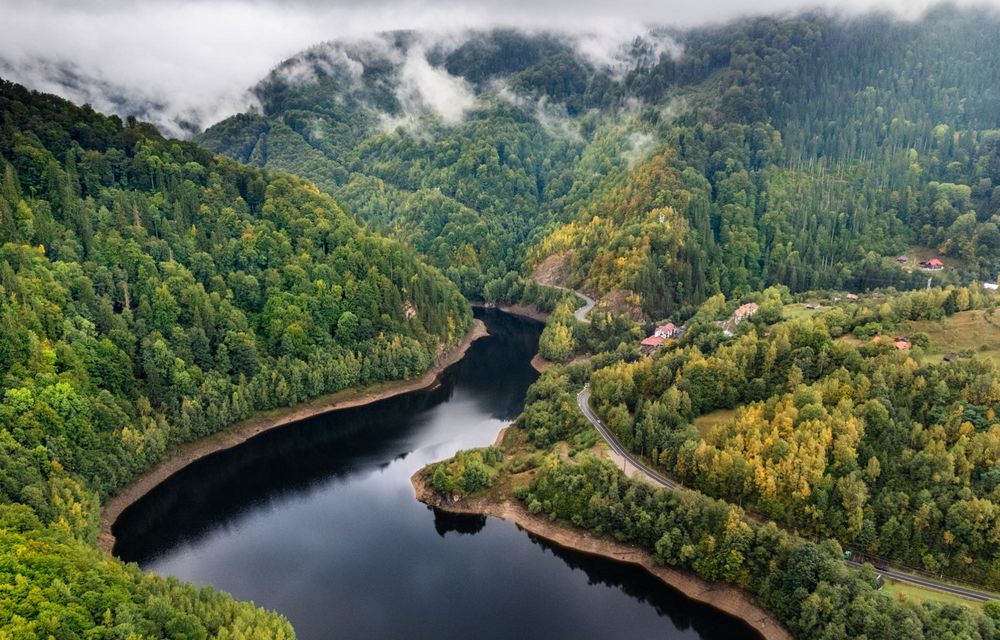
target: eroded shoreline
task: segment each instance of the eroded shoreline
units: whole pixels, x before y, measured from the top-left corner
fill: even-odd
[[[366,405],[389,398],[434,387],[443,371],[463,358],[472,343],[488,334],[485,324],[480,319],[474,319],[473,325],[460,342],[438,356],[432,366],[421,377],[358,389],[349,389],[319,397],[294,406],[266,411],[244,421],[236,423],[217,433],[182,445],[170,453],[168,457],[140,475],[114,495],[102,506],[100,531],[98,545],[104,552],[112,554],[116,538],[112,532],[114,524],[125,510],[171,476],[201,458],[235,447],[262,433],[312,417],[334,411]]]
[[[542,311],[532,305],[522,305],[518,304],[514,305],[501,303],[472,302],[470,303],[474,308],[489,309],[493,309],[521,318],[531,320],[542,323],[546,322],[550,314]]]
[[[483,497],[452,502],[444,499],[428,486],[420,469],[410,478],[417,500],[427,505],[450,513],[491,516],[512,522],[522,529],[549,542],[571,550],[639,566],[666,584],[692,599],[706,604],[742,620],[752,628],[765,640],[794,640],[792,636],[772,614],[753,602],[741,589],[730,585],[710,583],[688,572],[654,563],[651,554],[640,548],[600,536],[595,536],[584,530],[556,523],[543,516],[530,513],[520,502],[507,498],[499,502]],[[504,437],[501,431],[498,442]]]

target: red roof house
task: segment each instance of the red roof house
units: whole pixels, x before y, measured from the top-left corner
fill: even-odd
[[[672,323],[668,323],[657,327],[654,332],[654,336],[666,338],[676,338],[683,332],[681,328]]]

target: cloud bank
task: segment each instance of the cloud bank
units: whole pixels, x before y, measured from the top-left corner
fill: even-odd
[[[218,2],[179,0],[0,0],[0,76],[39,90],[55,93],[104,111],[150,119],[168,134],[182,136],[247,108],[253,101],[247,90],[284,59],[316,43],[341,38],[361,38],[386,30],[407,29],[444,33],[499,26],[577,33],[580,51],[595,63],[614,66],[615,45],[645,31],[645,24],[664,24],[682,27],[727,20],[752,13],[784,13],[816,8],[845,12],[882,10],[913,18],[934,4],[929,0],[760,0],[749,7],[744,0],[716,0],[710,3],[693,3],[682,0],[618,0],[612,3],[605,0],[365,0],[225,0]],[[446,119],[461,118],[471,99],[467,86],[428,64],[423,56],[409,56],[403,71],[405,84],[401,100],[421,101]]]

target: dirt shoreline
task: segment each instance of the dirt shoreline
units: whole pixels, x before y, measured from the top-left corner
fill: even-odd
[[[556,523],[545,517],[530,513],[519,501],[508,499],[498,502],[486,498],[468,499],[452,502],[443,498],[426,485],[421,470],[411,477],[416,499],[423,503],[450,513],[492,516],[515,523],[519,528],[559,546],[580,552],[639,566],[669,586],[676,589],[688,597],[711,606],[744,621],[765,640],[794,640],[792,636],[773,615],[756,604],[739,588],[723,584],[710,583],[686,571],[655,564],[650,553],[632,545],[621,543],[609,538],[595,536],[584,530]]]
[[[550,314],[542,311],[531,305],[513,305],[489,302],[471,302],[472,307],[486,309],[494,309],[519,317],[543,323],[546,322]]]
[[[366,405],[388,398],[430,388],[438,384],[438,377],[447,368],[462,359],[473,342],[489,333],[480,319],[474,319],[472,327],[462,340],[438,356],[432,366],[420,377],[358,389],[349,389],[319,397],[295,406],[266,411],[244,421],[236,423],[217,433],[180,446],[170,453],[168,457],[139,476],[123,488],[103,505],[98,546],[105,552],[111,555],[115,542],[111,527],[126,509],[168,478],[195,461],[217,452],[232,448],[264,432],[315,416],[338,410]]]
[[[540,374],[544,373],[544,372],[554,364],[541,356],[540,353],[536,353],[532,359],[530,363],[533,368]]]

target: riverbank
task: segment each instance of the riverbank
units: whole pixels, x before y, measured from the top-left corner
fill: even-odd
[[[249,419],[236,423],[217,433],[178,447],[165,459],[132,481],[105,503],[101,515],[101,528],[98,541],[99,547],[108,554],[112,553],[116,541],[112,531],[113,525],[125,510],[171,476],[192,463],[211,454],[233,448],[264,432],[325,413],[365,405],[396,396],[430,388],[437,384],[439,375],[446,369],[461,360],[472,343],[488,334],[485,324],[476,318],[473,325],[460,342],[438,355],[431,367],[420,377],[377,385],[360,389],[348,389],[322,396],[293,406],[261,412]]]
[[[514,316],[539,322],[545,323],[550,315],[549,313],[542,311],[531,305],[513,305],[500,303],[486,302],[471,302],[472,307],[484,309],[495,309]]]
[[[639,566],[666,584],[692,599],[706,604],[742,620],[759,633],[764,640],[793,640],[792,636],[773,615],[753,602],[744,591],[730,585],[710,583],[688,572],[654,563],[652,555],[643,549],[616,541],[608,537],[596,536],[584,530],[552,521],[546,517],[531,513],[518,501],[510,498],[498,500],[489,496],[455,501],[445,499],[428,486],[420,470],[410,478],[416,498],[423,503],[450,513],[492,516],[515,523],[519,528],[559,546],[576,551]]]

